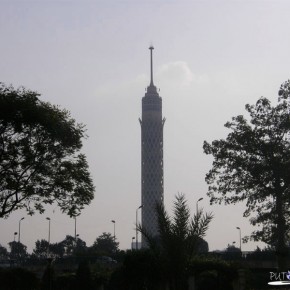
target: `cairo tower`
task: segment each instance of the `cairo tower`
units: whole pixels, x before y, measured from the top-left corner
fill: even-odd
[[[156,211],[156,203],[163,203],[164,186],[163,181],[163,127],[165,122],[165,118],[162,118],[162,100],[157,91],[157,89],[153,82],[153,48],[151,45],[150,50],[150,63],[151,77],[150,84],[147,88],[145,95],[142,99],[142,120],[139,119],[141,127],[141,189],[142,211],[142,226],[153,236],[158,236],[158,231]],[[142,247],[146,246],[146,242],[142,238]]]

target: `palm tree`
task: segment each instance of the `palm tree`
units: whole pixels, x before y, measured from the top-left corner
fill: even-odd
[[[192,218],[190,218],[190,211],[184,194],[178,194],[174,203],[173,216],[171,219],[163,204],[159,203],[156,205],[156,209],[158,220],[158,225],[159,235],[157,238],[150,235],[150,234],[145,228],[138,224],[138,229],[146,240],[149,247],[159,260],[161,272],[164,274],[161,278],[170,290],[186,289],[187,277],[187,268],[194,255],[197,254],[198,247],[206,233],[206,232],[213,217],[213,213],[203,213],[202,209],[198,210]]]

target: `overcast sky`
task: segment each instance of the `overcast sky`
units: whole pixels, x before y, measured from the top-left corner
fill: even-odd
[[[277,103],[277,94],[280,84],[289,79],[290,59],[290,1],[185,1],[180,0],[130,1],[24,1],[0,1],[0,81],[17,87],[22,86],[41,93],[41,99],[69,110],[77,122],[86,124],[88,139],[84,141],[83,151],[87,156],[96,189],[94,200],[77,220],[77,233],[90,246],[96,238],[104,232],[113,232],[112,219],[116,221],[116,235],[122,249],[129,248],[134,232],[135,215],[141,201],[141,130],[138,119],[141,115],[141,100],[149,83],[149,45],[154,44],[154,81],[163,100],[163,115],[166,119],[164,130],[164,166],[165,204],[170,213],[175,195],[179,192],[185,193],[193,215],[197,199],[204,197],[199,206],[215,214],[206,237],[210,250],[223,249],[233,242],[239,243],[239,233],[236,227],[241,227],[243,236],[250,234],[253,229],[242,215],[245,208],[243,204],[232,206],[210,206],[206,191],[205,174],[211,167],[212,158],[203,154],[202,142],[226,137],[228,132],[223,125],[234,116],[245,113],[244,107],[246,103],[254,104],[260,96],[268,97],[273,103]],[[20,218],[25,217],[21,224],[21,240],[31,252],[37,239],[47,239],[48,233],[47,217],[51,217],[51,242],[55,243],[64,239],[67,234],[74,235],[74,221],[52,206],[42,215],[27,216],[25,212],[14,212],[5,220],[0,221],[0,243],[4,246],[13,239],[13,233],[17,231]],[[243,250],[254,250],[258,244],[250,243],[242,245]]]

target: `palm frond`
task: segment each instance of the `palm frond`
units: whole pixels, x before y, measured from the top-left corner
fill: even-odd
[[[167,212],[166,211],[163,203],[157,203],[156,206],[156,210],[158,222],[158,230],[161,237],[170,235],[172,230],[172,226],[170,218]]]
[[[149,248],[151,248],[151,249],[156,251],[157,249],[157,243],[155,238],[151,235],[147,229],[140,224],[138,224],[137,226],[136,224],[137,231],[138,231],[142,234],[143,238],[145,238]]]
[[[190,211],[184,194],[179,194],[177,195],[176,196],[176,200],[174,203],[174,211],[173,228],[174,234],[182,240],[184,240],[185,239],[188,232],[189,221],[190,217]]]
[[[210,211],[210,213],[203,214],[203,210],[201,209],[196,213],[191,221],[190,226],[190,230],[189,228],[190,235],[202,238],[204,237],[209,227],[209,223],[210,223],[214,216],[213,215]]]

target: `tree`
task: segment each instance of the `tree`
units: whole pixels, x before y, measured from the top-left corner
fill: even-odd
[[[114,237],[109,233],[104,232],[103,234],[96,238],[96,240],[91,248],[93,251],[101,255],[110,256],[116,253],[118,250],[119,243],[115,241]]]
[[[65,249],[63,244],[61,243],[53,243],[49,245],[49,253],[50,257],[58,258],[62,258],[63,257],[65,253]]]
[[[66,236],[66,237],[60,244],[64,247],[65,251],[65,255],[72,255],[77,253],[84,252],[86,249],[86,242],[85,242],[81,239],[77,237],[75,238],[69,235]]]
[[[55,243],[49,244],[47,240],[41,239],[43,240],[37,240],[35,243],[35,247],[33,250],[33,255],[37,258],[43,259],[49,257],[59,258],[63,258],[65,256],[70,256],[77,253],[83,253],[86,249],[86,243],[82,240],[78,238],[77,239],[77,243],[75,243],[75,238],[69,235],[67,235],[65,239],[59,243]]]
[[[79,153],[82,146],[82,140],[85,136],[85,130],[83,124],[77,124],[68,111],[62,110],[58,107],[42,101],[38,99],[39,94],[23,88],[15,89],[12,86],[8,87],[0,82],[0,206],[0,218],[7,217],[12,211],[22,208],[26,209],[31,216],[36,211],[43,213],[45,204],[56,203],[62,211],[72,216],[76,216],[85,205],[89,204],[93,198],[94,186],[88,170],[88,166],[85,155]]]
[[[232,253],[241,253],[241,250],[234,245],[232,245],[228,244],[227,249],[226,247],[225,252]]]
[[[76,246],[74,250],[74,254],[78,255],[79,254],[84,254],[87,250],[86,242],[81,239],[78,237],[77,236],[76,245]]]
[[[33,256],[40,259],[45,259],[49,257],[60,258],[61,258],[64,256],[65,252],[65,248],[62,242],[58,243],[53,243],[49,244],[47,240],[41,239],[43,240],[37,240],[35,243],[35,247],[33,250]]]
[[[27,248],[27,246],[26,246],[20,242],[12,241],[13,242],[9,242],[8,244],[10,248],[10,258],[13,259],[23,259],[28,257]]]
[[[241,201],[246,201],[245,217],[250,217],[251,225],[261,226],[251,234],[251,238],[256,241],[262,241],[275,247],[277,253],[278,265],[281,270],[286,270],[286,262],[287,250],[285,241],[289,234],[290,226],[289,196],[290,190],[290,121],[289,117],[290,107],[290,80],[281,85],[279,92],[278,104],[273,107],[268,99],[263,97],[258,100],[255,105],[245,105],[246,110],[249,114],[249,120],[241,115],[232,118],[232,121],[226,123],[225,127],[231,130],[226,139],[215,140],[210,144],[205,141],[203,147],[205,153],[213,156],[214,160],[211,169],[206,176],[206,181],[209,185],[208,194],[211,199],[211,203],[235,204]]]
[[[3,259],[7,259],[9,256],[7,249],[0,244],[0,260]]]
[[[65,251],[65,255],[72,255],[76,246],[76,242],[74,237],[69,235],[66,235],[65,239],[61,242],[61,243]]]
[[[43,240],[37,240],[35,243],[35,248],[33,250],[33,255],[34,255],[38,258],[43,259],[48,257],[48,254],[49,244],[47,240],[41,239]]]
[[[152,250],[159,261],[159,265],[162,270],[164,279],[169,280],[164,282],[169,284],[171,290],[186,289],[187,278],[187,274],[186,270],[190,264],[191,260],[198,252],[198,248],[204,248],[203,238],[213,217],[212,213],[203,214],[202,208],[195,214],[191,220],[190,215],[190,211],[185,198],[184,194],[178,194],[174,203],[173,218],[170,218],[162,203],[158,203],[156,207],[158,223],[159,236],[157,240],[148,233],[146,229],[139,225],[138,228],[147,241],[150,249]]]
[[[224,250],[222,255],[223,259],[228,260],[232,260],[230,261],[236,260],[240,260],[242,257],[242,253],[239,247],[238,249],[234,244],[228,244],[226,249]]]

